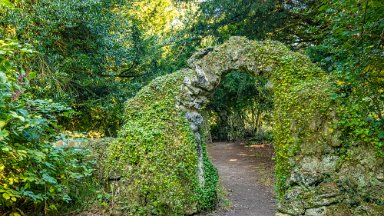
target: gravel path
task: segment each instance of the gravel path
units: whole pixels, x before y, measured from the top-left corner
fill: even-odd
[[[228,199],[232,202],[232,206],[229,210],[219,209],[215,212],[204,215],[219,216],[271,216],[275,215],[275,203],[273,191],[273,170],[274,164],[272,160],[273,152],[273,147],[269,144],[263,144],[253,145],[245,147],[242,143],[215,142],[217,143],[208,144],[208,154],[214,164],[218,169],[221,183],[225,188],[228,193]]]

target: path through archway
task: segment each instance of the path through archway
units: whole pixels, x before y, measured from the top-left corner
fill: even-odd
[[[219,173],[220,179],[226,198],[230,200],[228,204],[224,198],[223,204],[220,204],[218,209],[213,213],[207,214],[218,216],[235,216],[239,215],[250,216],[274,216],[276,211],[275,200],[273,190],[273,183],[274,163],[272,160],[273,146],[266,144],[246,146],[245,143],[225,142],[216,142],[207,144],[207,149],[209,156]]]
[[[267,85],[267,80],[261,80],[249,74],[236,71],[226,74],[219,86],[214,90],[214,94],[210,97],[210,101],[206,107],[204,114],[205,122],[203,125],[205,131],[209,132],[206,138],[206,147],[209,158],[218,171],[221,191],[224,191],[224,198],[220,197],[218,208],[214,213],[209,213],[208,216],[235,216],[239,215],[260,216],[274,216],[276,211],[274,192],[274,165],[273,156],[274,152],[271,133],[271,124],[272,96]]]

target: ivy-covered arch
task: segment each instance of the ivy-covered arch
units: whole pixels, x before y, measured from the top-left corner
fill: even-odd
[[[200,126],[202,122],[202,116],[198,113],[208,102],[210,97],[215,89],[220,83],[222,78],[228,73],[232,71],[242,71],[250,74],[254,76],[263,76],[269,79],[271,87],[275,85],[275,109],[278,116],[290,111],[280,109],[284,102],[293,92],[288,87],[292,88],[303,83],[319,82],[315,84],[321,86],[326,74],[311,62],[307,56],[290,51],[287,47],[280,43],[275,41],[250,41],[243,37],[232,37],[225,43],[219,46],[202,50],[193,55],[188,61],[188,65],[192,70],[192,76],[185,78],[182,87],[181,93],[177,100],[177,107],[187,112],[186,117],[190,121],[192,130],[194,131],[198,147],[199,163],[198,174],[201,185],[204,181],[203,174],[203,157],[200,134]],[[275,122],[275,128],[283,121]],[[283,131],[275,130],[275,135],[279,134]],[[295,121],[296,119],[293,117],[288,119]],[[279,117],[275,115],[275,119]],[[321,99],[326,100],[326,98]]]
[[[344,188],[348,187],[348,183],[343,184],[344,180],[359,178],[346,172],[354,165],[347,165],[340,168],[340,148],[339,133],[333,129],[337,119],[335,104],[332,100],[332,83],[328,75],[310,61],[305,55],[291,51],[280,43],[272,41],[261,42],[248,40],[242,37],[233,37],[223,44],[197,52],[188,62],[188,67],[172,74],[157,78],[144,88],[133,98],[127,101],[125,115],[126,122],[120,131],[119,136],[107,149],[109,157],[105,171],[108,179],[120,179],[110,184],[114,189],[114,203],[121,208],[125,215],[175,215],[192,214],[198,211],[214,207],[216,199],[217,172],[208,159],[204,141],[205,131],[201,126],[204,120],[200,113],[225,74],[235,70],[243,71],[256,76],[264,76],[270,81],[269,85],[273,91],[274,108],[273,113],[273,125],[274,145],[276,153],[276,185],[279,211],[291,215],[313,215],[321,212],[331,214],[345,207],[347,198],[357,200],[355,192],[345,193]],[[377,191],[372,195],[372,199],[384,200]],[[375,190],[362,184],[364,191]],[[381,166],[376,166],[374,170],[379,170]]]

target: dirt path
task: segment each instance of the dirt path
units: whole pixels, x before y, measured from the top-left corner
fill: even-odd
[[[273,147],[268,144],[253,145],[246,147],[240,143],[233,143],[217,142],[208,145],[208,154],[214,164],[218,169],[221,183],[228,192],[228,198],[232,203],[232,208],[228,210],[220,209],[215,212],[207,215],[228,216],[271,216],[275,215],[275,204],[273,192],[273,168],[274,164],[272,160],[273,151]]]

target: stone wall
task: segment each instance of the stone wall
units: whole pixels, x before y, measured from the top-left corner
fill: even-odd
[[[384,187],[383,160],[376,158],[376,152],[374,148],[367,146],[355,146],[350,149],[350,159],[339,158],[336,148],[329,147],[323,155],[313,155],[312,152],[302,151],[299,156],[298,160],[294,162],[296,165],[287,181],[288,189],[279,203],[278,209],[281,213],[278,215],[338,215],[343,216],[354,215],[358,216],[363,215],[383,215],[384,209],[383,203]]]

